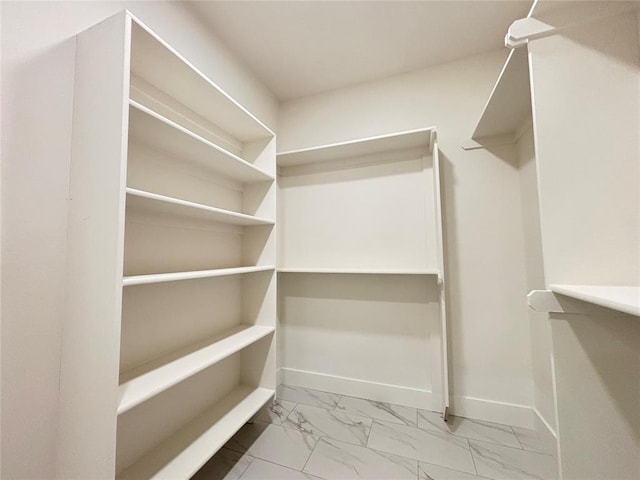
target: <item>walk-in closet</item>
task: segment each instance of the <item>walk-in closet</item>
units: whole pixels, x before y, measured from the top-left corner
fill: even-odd
[[[640,478],[640,3],[636,1],[528,0],[498,1],[5,1],[0,4],[2,62],[1,365],[1,479],[241,480],[631,480]]]

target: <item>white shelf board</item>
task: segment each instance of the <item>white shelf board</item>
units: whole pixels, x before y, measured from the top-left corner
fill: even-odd
[[[235,212],[179,199],[132,188],[127,188],[127,208],[130,208],[154,214],[177,216],[244,226],[261,225],[273,225],[275,222],[273,220]]]
[[[120,480],[163,479],[189,479],[214,454],[268,401],[274,396],[275,390],[240,386],[218,402],[209,410],[195,418],[161,444],[116,477]]]
[[[298,273],[321,274],[358,274],[381,275],[439,275],[439,271],[435,270],[394,269],[370,269],[348,268],[293,268],[283,267],[276,270],[280,273]]]
[[[579,285],[549,285],[549,288],[552,292],[611,309],[636,316],[640,316],[640,287],[631,286]]]
[[[378,154],[408,149],[423,148],[426,155],[431,151],[434,127],[390,134],[351,141],[323,145],[302,149],[282,152],[277,154],[277,166],[285,167],[320,162],[326,162],[349,158],[362,157],[368,155]]]
[[[242,182],[254,182],[274,180],[273,176],[225,149],[194,133],[133,100],[130,100],[129,127],[130,136],[133,140],[170,154],[180,160],[186,160],[218,172],[226,176]]]
[[[235,275],[242,274],[276,270],[274,266],[252,266],[246,267],[226,268],[206,270],[168,273],[127,276],[123,278],[123,286],[147,284],[186,280]]]
[[[472,135],[473,139],[497,136],[497,135],[514,134],[531,115],[531,98],[530,93],[527,48],[512,49],[485,106],[480,119]]]
[[[213,123],[222,127],[232,136],[243,142],[248,142],[275,136],[273,132],[186,59],[160,38],[154,32],[132,15],[131,70],[134,75],[141,77],[184,105]]]
[[[178,352],[174,352],[169,356],[153,361],[123,374],[119,388],[119,404],[117,414],[122,414],[167,389],[224,359],[259,340],[275,331],[275,327],[244,325],[240,325],[214,338]]]

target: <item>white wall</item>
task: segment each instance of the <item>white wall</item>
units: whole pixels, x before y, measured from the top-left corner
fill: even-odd
[[[63,309],[67,202],[75,47],[72,36],[126,7],[158,33],[266,124],[274,127],[277,109],[277,102],[230,54],[185,5],[178,2],[114,2],[2,2],[2,9],[2,179],[2,412],[2,478],[51,478],[54,470],[60,351],[61,316]]]
[[[537,177],[534,144],[533,129],[530,125],[519,139],[517,143],[524,233],[526,270],[526,279],[527,291],[546,289],[544,275]],[[551,334],[548,315],[528,308],[527,309],[531,339],[532,373],[534,393],[534,406],[538,413],[555,434],[555,410],[553,394],[552,363],[552,351]]]
[[[526,312],[525,257],[517,153],[512,145],[490,152],[485,150],[463,151],[461,146],[470,136],[506,57],[507,51],[499,51],[445,65],[284,103],[279,115],[278,150],[283,151],[434,125],[438,127],[443,166],[446,259],[448,268],[453,407],[459,414],[507,422],[530,423],[530,408],[533,402],[528,322]]]

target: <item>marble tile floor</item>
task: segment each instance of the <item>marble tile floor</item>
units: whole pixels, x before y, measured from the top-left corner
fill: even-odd
[[[524,479],[553,480],[557,478],[555,458],[551,454],[553,448],[542,441],[533,430],[452,416],[446,424],[439,413],[291,386],[281,385],[278,389],[276,401],[264,408],[229,441],[192,479],[199,480],[344,480],[355,479],[380,480],[515,480]]]

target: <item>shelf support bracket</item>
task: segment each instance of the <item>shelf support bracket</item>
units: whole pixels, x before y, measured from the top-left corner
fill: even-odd
[[[514,21],[509,28],[505,37],[505,46],[508,48],[519,48],[526,45],[528,41],[552,35],[556,32],[557,28],[532,17],[528,17]]]
[[[537,312],[567,314],[590,315],[624,316],[625,313],[612,310],[559,294],[557,294],[549,290],[533,290],[527,296],[528,305],[533,310]]]

